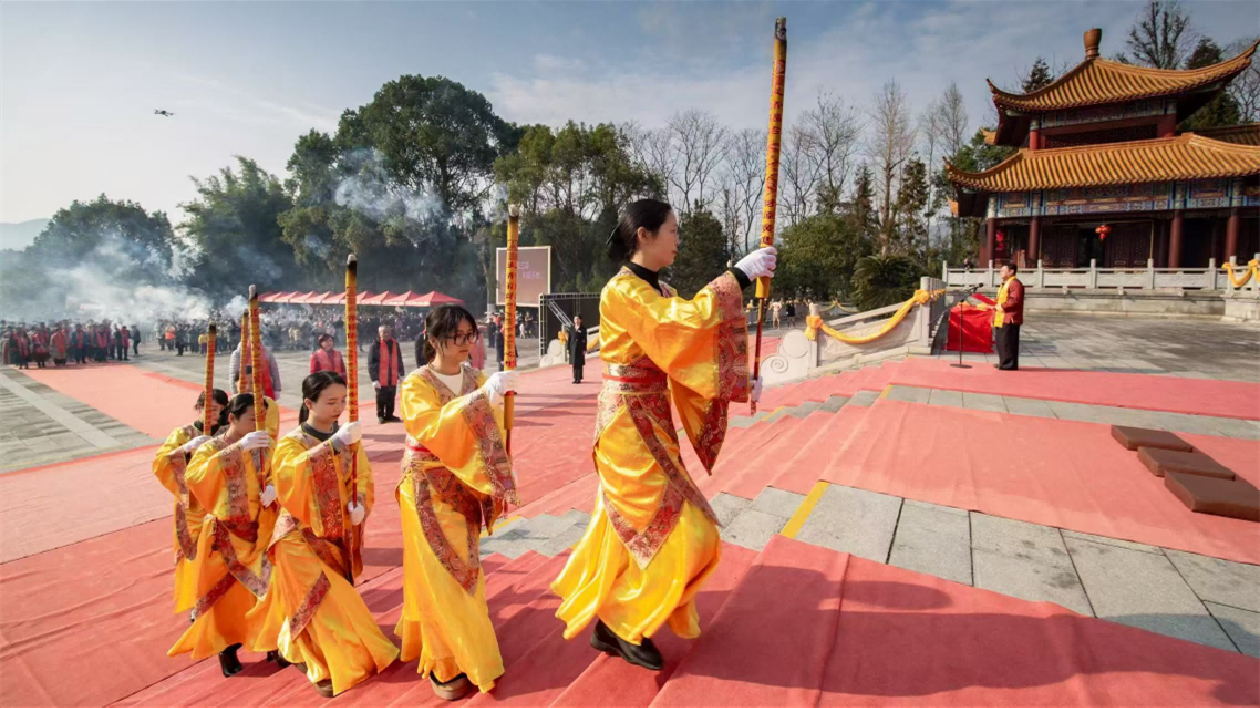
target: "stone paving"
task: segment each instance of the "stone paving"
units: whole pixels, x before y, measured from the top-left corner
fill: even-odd
[[[1024,366],[1133,373],[1165,374],[1183,377],[1260,382],[1260,327],[1253,323],[1230,323],[1201,319],[1185,319],[1093,316],[1076,313],[1026,312],[1021,331],[1020,365]],[[997,363],[996,354],[964,354],[963,359]],[[941,358],[957,358],[957,352],[940,354]]]
[[[153,444],[159,441],[48,387],[11,368],[3,367],[0,371],[0,473],[41,465],[65,462],[78,458]]]

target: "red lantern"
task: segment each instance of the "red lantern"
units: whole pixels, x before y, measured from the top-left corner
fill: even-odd
[[[1096,234],[1099,236],[1100,240],[1104,240],[1110,234],[1112,230],[1109,225],[1104,224],[1099,226],[1095,230]]]
[[[1003,232],[999,230],[996,233],[996,242],[1000,245],[1004,243],[1005,236]]]

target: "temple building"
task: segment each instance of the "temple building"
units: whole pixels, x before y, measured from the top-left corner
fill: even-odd
[[[1204,268],[1214,258],[1219,265],[1233,256],[1246,263],[1260,248],[1260,123],[1179,133],[1176,127],[1227,88],[1230,82],[1249,67],[1257,44],[1228,61],[1195,70],[1160,70],[1114,62],[1099,56],[1101,29],[1085,32],[1085,60],[1048,86],[1027,94],[1008,93],[989,84],[1000,119],[996,130],[985,135],[990,144],[1017,147],[1018,152],[987,171],[972,173],[945,166],[956,191],[955,215],[987,219],[979,260],[1059,268],[1088,267],[1092,261],[1102,268],[1144,268],[1152,258],[1156,268]]]

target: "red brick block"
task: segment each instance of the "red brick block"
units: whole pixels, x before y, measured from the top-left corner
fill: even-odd
[[[1172,472],[1165,476],[1165,486],[1193,512],[1260,522],[1260,490],[1241,479],[1227,480]]]
[[[1194,450],[1193,446],[1174,434],[1169,432],[1125,426],[1112,426],[1112,437],[1129,450],[1136,450],[1143,447],[1189,452]]]
[[[1231,480],[1235,478],[1235,474],[1228,468],[1217,462],[1209,456],[1200,452],[1180,452],[1155,448],[1141,447],[1138,451],[1138,458],[1155,476],[1162,477],[1171,472]]]

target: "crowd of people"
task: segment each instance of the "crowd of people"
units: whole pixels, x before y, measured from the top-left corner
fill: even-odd
[[[42,369],[50,363],[54,366],[65,366],[69,363],[85,364],[89,362],[128,361],[131,352],[138,354],[141,337],[139,327],[106,321],[81,323],[65,321],[49,323],[44,322],[34,323],[0,321],[0,363],[27,370],[33,364]]]
[[[175,500],[175,613],[189,612],[190,625],[168,653],[198,660],[216,655],[225,678],[241,672],[238,649],[262,652],[279,667],[296,666],[324,697],[336,696],[400,660],[416,662],[416,671],[444,701],[493,690],[505,670],[487,600],[478,539],[520,501],[507,443],[503,404],[517,388],[516,371],[482,372],[473,362],[483,325],[461,306],[442,306],[428,314],[419,335],[421,367],[407,374],[393,323],[380,322],[367,359],[382,421],[400,420],[405,430],[401,481],[391,495],[401,507],[402,609],[392,639],[385,635],[354,584],[363,571],[363,533],[377,502],[372,465],[355,412],[342,424],[349,390],[334,335],[319,336],[310,374],[302,381],[299,426],[282,435],[266,371],[242,370],[233,377],[236,396],[210,390],[197,399],[197,421],[173,431],[154,459],[154,473]],[[696,595],[721,559],[716,515],[683,467],[669,413],[675,407],[703,466],[711,470],[721,448],[730,403],[759,399],[761,382],[749,377],[741,294],[757,277],[774,277],[775,249],[759,249],[719,275],[692,299],[680,298],[657,277],[677,253],[677,217],[666,203],[643,199],[631,205],[609,242],[610,257],[630,263],[601,293],[603,385],[593,450],[602,490],[585,534],[550,587],[560,599],[556,614],[567,640],[591,626],[590,647],[655,672],[666,663],[650,638],[665,626],[684,639],[699,637]],[[495,318],[484,326],[498,336]]]

